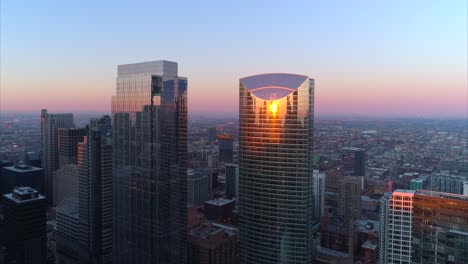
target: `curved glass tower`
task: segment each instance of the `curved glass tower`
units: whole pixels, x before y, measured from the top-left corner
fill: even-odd
[[[313,170],[312,165],[314,80],[301,75],[275,73],[251,76],[240,79],[240,109],[239,184],[240,206],[240,263],[311,263],[311,246],[313,207]]]

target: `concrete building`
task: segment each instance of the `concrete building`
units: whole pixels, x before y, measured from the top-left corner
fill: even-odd
[[[77,198],[68,197],[63,199],[57,207],[56,219],[57,223],[57,237],[56,246],[58,254],[64,255],[68,258],[78,261],[78,256],[80,248],[79,225],[78,202]]]
[[[362,204],[361,199],[362,185],[362,181],[360,177],[350,176],[346,176],[340,179],[339,178],[338,201],[338,207],[337,216],[340,217],[345,224],[350,224],[348,223],[353,222],[361,217],[361,208]]]
[[[210,171],[206,170],[187,170],[187,179],[188,201],[188,205],[192,205],[199,206],[203,205],[209,198],[209,192],[210,188],[209,186],[210,182],[209,177],[211,177]]]
[[[380,231],[379,237],[380,241],[379,254],[379,263],[395,263],[410,264],[411,262],[412,243],[413,239],[412,235],[414,199],[416,191],[412,190],[404,190],[398,189],[391,193],[385,193],[381,200],[380,219]]]
[[[188,238],[188,264],[234,264],[238,263],[238,230],[232,227],[214,223],[206,222],[200,226],[189,231]]]
[[[436,173],[430,176],[430,189],[434,191],[451,193],[456,194],[463,194],[463,182],[467,180],[467,176],[457,175],[452,175],[447,172],[443,172],[439,173]]]
[[[232,219],[233,213],[232,213],[235,208],[235,199],[226,199],[220,198],[218,199],[209,200],[204,203],[204,212],[207,219],[218,222],[230,224]]]
[[[31,263],[45,264],[47,259],[46,211],[46,204],[45,197],[35,190],[29,187],[17,187],[11,193],[3,195],[5,232],[5,262],[22,264]]]
[[[54,186],[55,190],[54,191],[55,199],[54,197],[55,204],[59,205],[64,199],[69,197],[78,200],[78,191],[79,187],[78,182],[78,172],[76,164],[68,164],[70,165],[65,165],[55,171],[54,172],[55,185]]]

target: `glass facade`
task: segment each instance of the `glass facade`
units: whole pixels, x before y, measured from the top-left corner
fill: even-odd
[[[261,74],[240,79],[239,187],[240,215],[240,263],[311,263],[311,242],[313,218],[313,120],[314,80],[302,75],[286,74]]]
[[[118,66],[117,93],[112,99],[113,163],[114,198],[113,223],[114,232],[113,263],[186,263],[186,221],[187,187],[186,168],[187,156],[187,78],[177,77],[177,63],[166,61],[155,61]]]

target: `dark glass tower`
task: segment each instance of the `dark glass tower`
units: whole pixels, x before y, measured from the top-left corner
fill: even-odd
[[[166,61],[154,61],[118,66],[117,93],[112,99],[113,167],[113,188],[114,207],[113,214],[114,226],[113,263],[186,263],[187,181],[187,79],[177,76],[177,63]]]
[[[314,81],[306,76],[289,74],[261,74],[240,79],[239,193],[240,209],[240,259],[242,264],[252,263],[311,263],[311,244],[313,217],[313,170],[312,166]]]

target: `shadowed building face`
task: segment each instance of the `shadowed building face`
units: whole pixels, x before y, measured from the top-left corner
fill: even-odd
[[[306,76],[290,74],[261,74],[240,79],[240,146],[239,169],[240,221],[240,254],[241,263],[310,263],[311,247],[310,240],[312,229],[312,160],[313,138],[313,105],[314,81]]]

